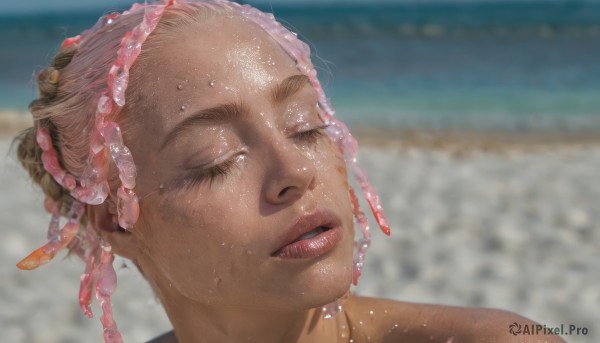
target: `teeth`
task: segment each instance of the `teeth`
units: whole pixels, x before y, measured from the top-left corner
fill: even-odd
[[[300,238],[296,241],[304,240],[312,238],[325,231],[325,228],[321,226],[316,229],[309,232],[299,237]]]

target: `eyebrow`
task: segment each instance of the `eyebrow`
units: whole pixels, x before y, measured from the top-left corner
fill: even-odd
[[[249,108],[242,103],[230,103],[226,104],[222,104],[196,112],[178,123],[166,136],[159,150],[163,149],[179,135],[183,132],[196,126],[204,126],[222,124],[239,118],[249,112]],[[289,76],[280,83],[274,86],[271,90],[270,99],[273,104],[279,104],[296,93],[309,84],[309,79],[306,75],[301,74]]]
[[[204,126],[222,124],[236,119],[246,114],[249,110],[244,104],[234,103],[230,103],[226,104],[221,104],[214,107],[203,109],[191,115],[180,122],[167,134],[159,150],[161,150],[183,132],[196,126]]]
[[[293,75],[285,79],[279,84],[273,87],[271,91],[271,101],[274,105],[282,102],[299,91],[307,85],[309,84],[309,78],[305,75],[301,74],[299,75]]]

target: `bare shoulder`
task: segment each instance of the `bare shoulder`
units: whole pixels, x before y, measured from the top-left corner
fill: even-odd
[[[178,343],[178,341],[174,333],[174,331],[170,331],[149,341],[146,343]]]
[[[531,320],[511,312],[500,310],[411,303],[380,299],[351,296],[346,303],[345,310],[351,329],[351,333],[355,343],[366,341],[374,341],[387,343],[398,342],[437,342],[452,343],[475,342],[515,342],[543,342],[554,343],[565,342],[560,336],[541,333],[534,335],[513,335],[509,330],[513,323],[523,326],[538,324]]]

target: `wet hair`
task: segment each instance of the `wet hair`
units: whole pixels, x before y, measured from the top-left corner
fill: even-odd
[[[108,244],[100,240],[96,230],[133,230],[139,211],[134,191],[136,171],[134,160],[125,143],[129,127],[133,127],[131,118],[144,106],[134,88],[126,85],[139,83],[134,65],[137,58],[144,59],[151,58],[153,49],[160,47],[161,43],[176,36],[182,28],[219,14],[234,14],[250,20],[266,31],[295,62],[300,72],[306,76],[317,93],[319,114],[328,125],[327,133],[343,155],[346,162],[351,169],[381,229],[389,235],[389,228],[377,195],[364,173],[356,164],[357,143],[344,124],[334,117],[334,112],[322,89],[311,61],[309,47],[275,20],[273,15],[264,13],[247,5],[241,5],[225,0],[160,0],[153,4],[135,4],[123,14],[113,13],[103,16],[94,27],[78,36],[66,39],[52,63],[40,72],[37,78],[39,97],[29,105],[35,124],[16,137],[18,158],[31,177],[42,189],[46,197],[44,208],[53,215],[48,230],[48,244],[36,250],[16,265],[22,269],[33,269],[49,261],[63,248],[67,248],[85,261],[86,267],[81,279],[79,302],[85,314],[92,317],[90,306],[93,289],[103,311],[102,321],[105,342],[121,342],[121,336],[113,319],[110,298],[116,283],[116,275],[112,265],[114,257]],[[360,275],[365,253],[370,243],[369,225],[365,214],[361,211],[355,191],[350,187],[351,202],[356,224],[364,235],[355,242],[353,283],[356,284]],[[84,215],[85,205],[98,205],[105,202],[117,219],[118,226],[107,228],[91,228]],[[325,316],[330,317],[340,310],[340,304],[332,303],[324,308]],[[66,217],[66,224],[60,228],[61,216]]]

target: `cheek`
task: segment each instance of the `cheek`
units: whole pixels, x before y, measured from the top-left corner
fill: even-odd
[[[349,192],[348,174],[345,162],[341,153],[329,139],[326,139],[322,144],[322,148],[320,149],[319,160],[317,166],[324,188],[333,194],[338,201],[341,201],[340,206],[350,206],[348,194]]]
[[[215,302],[226,293],[229,284],[236,284],[235,280],[244,275],[244,267],[252,264],[255,257],[251,240],[245,228],[252,225],[252,218],[247,211],[251,211],[246,198],[248,192],[230,191],[223,185],[217,195],[210,192],[202,194],[191,191],[176,198],[165,197],[163,201],[154,205],[143,206],[145,235],[152,268],[171,285],[187,297],[208,302]],[[210,203],[205,199],[211,199]]]

